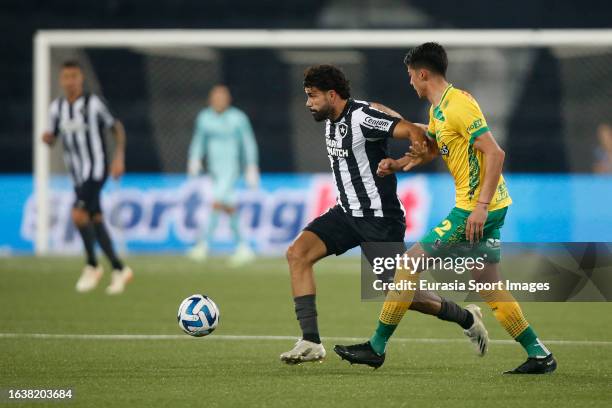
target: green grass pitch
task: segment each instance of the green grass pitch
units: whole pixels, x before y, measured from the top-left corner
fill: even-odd
[[[612,303],[523,304],[525,314],[543,340],[567,340],[548,344],[560,363],[556,373],[545,376],[501,376],[503,370],[513,368],[525,359],[520,345],[509,342],[494,342],[485,358],[478,358],[457,326],[409,311],[389,347],[386,364],[378,370],[346,364],[333,353],[334,339],[323,340],[329,355],[323,363],[287,366],[278,361],[278,355],[294,344],[288,339],[246,339],[238,336],[299,336],[298,325],[295,320],[287,270],[283,259],[261,259],[240,270],[226,268],[223,258],[199,265],[179,257],[130,257],[136,278],[122,297],[107,297],[102,290],[109,280],[107,272],[100,287],[90,294],[77,294],[73,288],[81,267],[80,258],[0,258],[0,388],[49,388],[74,387],[75,395],[68,407],[147,406],[177,407],[182,406],[223,407],[251,406],[280,407],[482,407],[612,407]],[[366,339],[375,327],[380,304],[359,301],[359,259],[341,257],[322,261],[317,267],[318,303],[321,334],[325,337],[354,337]],[[221,308],[220,326],[211,336],[195,339],[181,333],[176,322],[176,311],[181,299],[198,292],[210,295]],[[166,339],[34,338],[15,333],[78,334],[177,335]],[[492,340],[510,339],[486,308],[485,318]]]

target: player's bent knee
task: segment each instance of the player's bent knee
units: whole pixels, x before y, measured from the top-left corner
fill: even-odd
[[[80,227],[84,226],[88,224],[90,220],[89,214],[84,210],[79,208],[76,208],[72,210],[72,219],[75,225],[79,226]]]
[[[310,254],[309,248],[302,244],[296,242],[289,246],[286,252],[286,258],[290,266],[296,266],[305,265],[303,266],[312,265],[315,261]]]

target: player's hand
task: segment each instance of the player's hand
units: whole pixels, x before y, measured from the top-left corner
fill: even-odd
[[[202,165],[201,160],[197,159],[190,159],[188,162],[187,171],[188,175],[192,177],[195,177],[199,175],[202,169]]]
[[[251,165],[246,167],[245,174],[245,181],[248,187],[252,189],[256,189],[259,187],[260,179],[259,170],[258,166],[254,165]]]
[[[429,153],[429,149],[426,142],[414,142],[410,147],[408,152],[404,155],[409,159],[408,163],[403,166],[402,171],[408,171],[411,169],[424,162],[425,159]]]
[[[125,164],[123,158],[117,158],[117,157],[112,160],[110,172],[113,179],[118,180],[125,172]]]
[[[42,138],[43,142],[50,146],[53,146],[56,140],[56,138],[54,134],[52,132],[46,131],[45,133],[44,131]]]
[[[387,158],[380,161],[378,165],[377,172],[378,177],[384,177],[392,174],[399,170],[401,167],[398,162],[399,161],[389,158]]]
[[[470,243],[479,242],[483,238],[484,232],[484,225],[488,216],[488,212],[487,205],[478,203],[476,207],[472,212],[468,218],[466,224],[466,238]]]

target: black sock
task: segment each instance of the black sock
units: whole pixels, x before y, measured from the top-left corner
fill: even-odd
[[[315,294],[307,295],[296,297],[294,298],[296,315],[301,327],[303,339],[309,341],[316,343],[321,343],[318,330],[317,316],[315,300]]]
[[[105,226],[103,222],[94,222],[93,224],[97,240],[100,246],[107,257],[111,263],[113,270],[123,270],[123,264],[118,258],[115,253],[112,243],[111,239]]]
[[[86,254],[86,261],[88,265],[95,267],[97,266],[97,260],[95,252],[95,235],[93,227],[91,223],[89,223],[85,226],[76,226],[81,236],[84,246]]]
[[[440,320],[450,321],[454,322],[458,324],[464,329],[468,329],[472,326],[474,322],[472,314],[467,310],[461,307],[454,302],[443,298],[441,304],[441,308],[437,316]]]

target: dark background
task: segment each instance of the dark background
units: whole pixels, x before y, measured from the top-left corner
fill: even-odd
[[[95,2],[59,0],[1,0],[0,5],[0,44],[2,62],[0,66],[0,145],[3,155],[0,165],[0,172],[31,172],[32,95],[32,38],[37,29],[120,28],[442,28],[606,28],[611,26],[612,3],[604,1],[565,2],[561,1],[529,1],[495,2],[487,1],[447,2],[416,0],[399,2],[383,1],[333,1],[315,0],[307,1],[287,0],[283,1],[155,0],[102,0]],[[560,124],[560,89],[558,64],[547,49],[538,50],[537,69],[529,74],[526,89],[521,98],[540,108],[536,111],[520,103],[513,113],[506,148],[508,153],[506,167],[508,171],[563,172],[568,171],[566,147],[562,142],[551,143],[549,135],[558,133]],[[259,140],[263,171],[294,171],[294,159],[285,147],[287,139],[283,137],[289,125],[282,96],[290,77],[281,64],[264,51],[250,51],[223,51],[224,79],[237,93],[236,99],[240,101],[240,93],[255,92],[267,87],[281,96],[266,103],[240,107],[251,116],[256,134],[273,135]],[[147,141],[149,124],[130,112],[148,104],[145,84],[134,78],[110,77],[117,65],[129,64],[136,69],[144,62],[133,54],[119,51],[110,63],[92,51],[88,51],[90,59],[95,63],[106,97],[120,114],[129,132],[128,159],[131,171],[157,171],[162,167],[156,160],[156,152]],[[380,81],[369,81],[367,93],[384,97],[398,80],[406,81],[397,71],[388,71]],[[266,66],[266,75],[255,77],[241,70],[241,62],[245,59]],[[375,11],[387,8],[391,4],[404,6],[408,13],[380,19]],[[130,103],[113,103],[114,98],[127,92],[133,97]],[[392,105],[397,96],[390,93],[384,100]],[[386,66],[367,67],[375,72],[385,72]],[[368,53],[383,53],[387,51],[367,50]],[[542,156],[542,148],[551,154]]]

